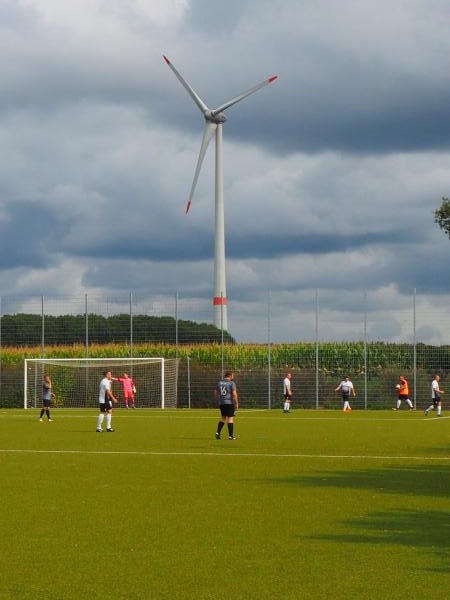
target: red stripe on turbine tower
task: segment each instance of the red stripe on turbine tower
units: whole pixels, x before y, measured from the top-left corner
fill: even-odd
[[[213,302],[213,303],[215,306],[220,305],[227,305],[227,298],[223,296],[217,296],[219,297],[214,297]]]

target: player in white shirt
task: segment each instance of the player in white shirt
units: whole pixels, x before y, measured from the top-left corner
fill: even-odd
[[[435,375],[431,385],[431,391],[432,403],[424,412],[427,417],[429,410],[436,410],[437,416],[441,416],[441,397],[445,390],[440,389],[439,383],[440,381],[440,375]]]
[[[350,380],[348,376],[345,376],[338,386],[334,391],[341,391],[343,402],[343,411],[352,411],[349,401],[350,395],[356,396],[355,390],[353,384]]]
[[[290,409],[292,393],[291,386],[291,379],[292,375],[289,371],[283,381],[283,394],[284,398],[283,413],[289,413]]]
[[[104,371],[103,378],[100,383],[99,394],[99,412],[96,431],[98,432],[102,432],[102,424],[106,414],[106,432],[115,432],[111,425],[112,415],[112,404],[119,402],[114,396],[111,389],[111,384],[112,376],[111,371]]]

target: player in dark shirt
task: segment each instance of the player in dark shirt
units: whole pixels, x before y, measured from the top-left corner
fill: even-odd
[[[222,429],[226,423],[227,424],[228,432],[228,439],[231,440],[237,439],[234,436],[234,420],[235,412],[238,408],[238,398],[235,381],[233,381],[234,375],[232,371],[229,370],[224,373],[224,378],[217,383],[214,393],[219,402],[219,407],[221,414],[221,418],[218,424],[216,434],[215,433],[216,439],[220,439]]]

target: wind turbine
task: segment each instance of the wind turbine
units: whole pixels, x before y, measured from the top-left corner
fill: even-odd
[[[222,136],[222,126],[227,120],[224,111],[260,89],[276,80],[278,76],[272,76],[216,108],[212,110],[207,106],[186,80],[182,76],[166,56],[162,57],[194,101],[204,116],[205,124],[201,146],[190,192],[186,207],[186,215],[189,211],[204,157],[209,143],[215,134],[216,140],[215,169],[215,226],[214,249],[214,295],[213,299],[214,311],[214,324],[218,329],[228,330],[227,316],[226,274],[225,265],[225,236],[224,213],[223,176]]]

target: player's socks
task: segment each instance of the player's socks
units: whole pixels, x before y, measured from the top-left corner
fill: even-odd
[[[40,418],[41,420],[45,412],[45,409],[41,409],[40,416]]]
[[[217,432],[220,437],[220,434],[224,425],[225,424],[221,421],[218,422],[217,431]]]
[[[231,438],[235,437],[233,435],[234,425],[233,423],[229,423],[227,424],[228,428],[228,433],[230,438]]]
[[[111,427],[111,421],[112,415],[109,413],[107,413],[106,416],[106,425],[107,429],[110,429]]]
[[[97,429],[101,429],[104,418],[104,414],[103,413],[99,413],[97,424]]]
[[[51,419],[50,415],[50,411],[48,409],[45,411],[47,416],[49,420]]]

